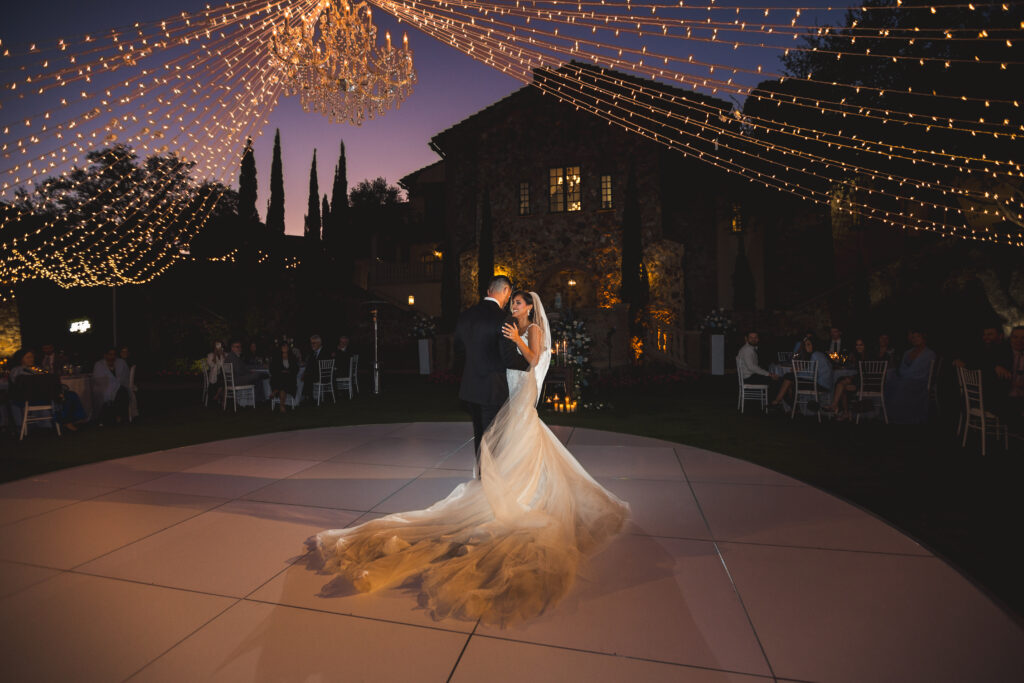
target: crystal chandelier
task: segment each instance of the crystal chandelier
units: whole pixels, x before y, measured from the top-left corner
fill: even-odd
[[[285,9],[282,23],[272,29],[271,53],[280,68],[286,95],[299,94],[304,111],[322,113],[333,123],[348,122],[359,126],[365,118],[382,115],[393,106],[397,108],[411,92],[416,76],[407,37],[403,35],[403,47],[392,47],[389,32],[384,46],[376,47],[376,32],[370,8],[365,1],[352,6],[345,0],[320,0],[311,11],[297,16]]]

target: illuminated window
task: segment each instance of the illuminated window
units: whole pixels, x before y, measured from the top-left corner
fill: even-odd
[[[568,211],[581,211],[581,186],[580,167],[566,167],[566,182],[567,186],[566,199]]]
[[[564,172],[564,168],[551,168],[549,171],[549,211],[554,212],[561,212],[565,210],[565,195]]]
[[[612,190],[612,175],[602,175],[600,180],[601,184],[601,209],[613,209]]]
[[[581,179],[579,166],[559,167],[549,169],[549,211],[553,212],[572,211],[581,211]]]
[[[519,216],[530,215],[530,199],[529,182],[521,182],[519,185]]]

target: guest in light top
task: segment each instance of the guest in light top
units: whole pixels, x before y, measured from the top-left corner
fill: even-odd
[[[223,386],[222,369],[226,355],[222,341],[218,340],[213,343],[213,350],[207,354],[205,369],[209,383],[209,389],[213,394],[213,399],[215,404],[219,402],[223,394]]]
[[[771,373],[760,366],[758,355],[759,334],[755,331],[749,331],[745,338],[746,343],[739,350],[737,354],[737,360],[742,364],[743,378],[745,384],[757,384],[766,385],[770,383],[772,379]]]
[[[886,379],[885,392],[886,407],[890,422],[900,424],[918,424],[927,422],[929,404],[928,385],[933,363],[937,361],[937,354],[927,346],[927,336],[921,329],[913,329],[908,338],[912,347],[906,351],[894,372]]]
[[[121,423],[127,416],[129,397],[129,369],[126,362],[118,356],[118,350],[112,347],[105,352],[103,357],[94,364],[93,373],[93,391],[95,404],[100,407],[99,420],[101,424],[109,424],[112,417],[116,423]]]

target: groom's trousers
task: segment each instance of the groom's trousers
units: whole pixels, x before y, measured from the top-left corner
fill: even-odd
[[[479,460],[481,441],[483,434],[493,421],[500,409],[502,405],[490,405],[473,403],[469,403],[470,412],[472,417],[476,460],[477,465],[476,469],[478,476],[480,471]]]

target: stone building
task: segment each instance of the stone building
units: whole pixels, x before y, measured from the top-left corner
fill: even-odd
[[[428,215],[443,222],[447,293],[443,298],[447,319],[477,299],[477,247],[487,201],[491,217],[496,272],[508,274],[515,284],[544,294],[548,308],[557,312],[570,307],[601,330],[592,328],[596,345],[611,343],[610,364],[628,362],[625,307],[620,301],[622,222],[628,178],[633,173],[641,216],[644,261],[649,271],[652,320],[669,330],[693,329],[711,308],[733,305],[732,278],[741,241],[754,276],[756,303],[764,305],[764,273],[762,232],[757,221],[743,221],[744,199],[750,189],[722,171],[581,111],[529,85],[432,137],[431,146],[443,160],[402,179],[412,203],[430,196]],[[692,101],[717,118],[729,114],[731,103],[657,84],[659,88]],[[597,348],[594,352],[603,359],[608,348]],[[615,327],[617,339],[606,335]]]

